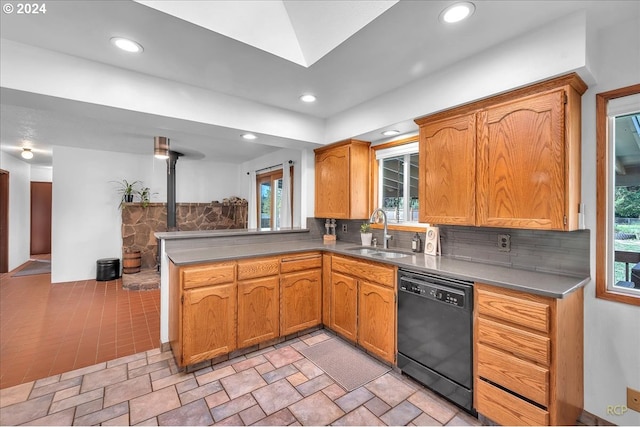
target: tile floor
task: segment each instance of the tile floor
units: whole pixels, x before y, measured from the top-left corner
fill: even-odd
[[[49,274],[11,278],[12,272],[0,275],[0,425],[134,425],[207,425],[211,424],[334,425],[479,425],[479,421],[405,377],[393,372],[348,393],[296,350],[333,336],[323,330],[189,373],[177,368],[170,351],[162,352],[159,348],[159,291],[126,291],[121,289],[121,281],[98,282],[93,280],[51,284]]]
[[[405,377],[392,371],[348,393],[296,350],[333,337],[328,331],[320,330],[303,336],[211,366],[203,366],[194,372],[178,371],[170,351],[151,350],[8,388],[0,391],[0,425],[234,425],[479,425],[479,421]]]
[[[50,274],[15,277],[10,275],[17,270],[0,275],[0,389],[54,375],[159,347],[159,290],[141,291],[130,291],[122,290],[121,280],[101,282],[91,280],[51,284]]]

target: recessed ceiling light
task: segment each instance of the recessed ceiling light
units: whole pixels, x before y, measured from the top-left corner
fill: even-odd
[[[28,159],[32,159],[34,155],[31,149],[32,148],[23,148],[23,150],[21,154],[21,157],[28,160]]]
[[[440,20],[446,23],[455,23],[463,20],[469,17],[474,13],[475,9],[475,5],[470,2],[459,2],[461,3],[456,3],[444,9],[440,15]]]
[[[132,40],[120,37],[114,37],[110,39],[112,44],[120,49],[130,53],[140,53],[144,50],[142,46],[138,43]]]
[[[312,103],[316,101],[317,99],[315,95],[311,94],[305,94],[300,96],[300,100],[306,103]]]
[[[241,135],[242,137],[243,138],[247,140],[253,140],[257,139],[257,136],[251,133],[246,133]]]
[[[387,136],[392,136],[396,135],[400,133],[400,131],[393,129],[391,130],[387,130],[382,132],[382,135]]]

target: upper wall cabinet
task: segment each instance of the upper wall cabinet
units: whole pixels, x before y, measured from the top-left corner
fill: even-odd
[[[581,189],[580,178],[581,170],[580,143],[581,96],[586,90],[586,85],[575,73],[416,120],[420,128],[420,221],[428,223],[568,231],[577,229]]]
[[[315,217],[320,218],[351,219],[365,219],[369,217],[369,142],[355,140],[351,139],[326,146],[315,150]]]

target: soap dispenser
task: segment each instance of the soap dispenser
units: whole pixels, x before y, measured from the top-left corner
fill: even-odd
[[[412,239],[411,248],[413,252],[420,252],[421,250],[422,242],[420,237],[418,233],[416,232]]]

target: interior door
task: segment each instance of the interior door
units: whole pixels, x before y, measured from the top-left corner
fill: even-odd
[[[8,272],[8,229],[9,231],[8,222],[9,198],[9,172],[0,169],[0,273],[4,273]]]
[[[31,235],[30,252],[32,255],[41,254],[51,254],[51,236],[52,186],[52,182],[31,182]]]

